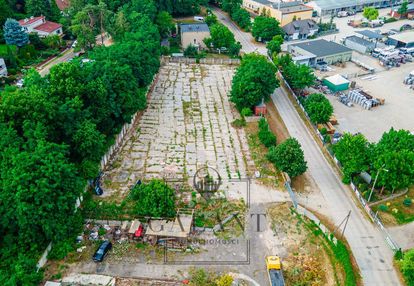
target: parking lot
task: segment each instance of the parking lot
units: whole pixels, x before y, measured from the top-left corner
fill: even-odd
[[[349,81],[356,81],[356,86],[360,88],[376,98],[380,98],[385,99],[385,104],[371,109],[367,110],[356,104],[352,107],[348,107],[338,101],[336,97],[328,94],[328,98],[334,106],[334,111],[339,123],[336,127],[338,131],[355,133],[360,132],[364,134],[370,141],[376,141],[380,139],[383,133],[393,127],[397,129],[406,129],[414,133],[414,114],[412,111],[414,104],[414,90],[409,89],[409,86],[403,83],[404,78],[414,69],[414,62],[403,64],[399,67],[387,70],[379,64],[378,59],[353,51],[353,58],[371,67],[375,68],[375,76],[371,78],[364,77],[365,71],[352,63],[346,63],[345,67],[331,66],[333,70],[326,72],[316,72],[318,77],[325,77],[336,74],[346,75],[350,76]],[[393,29],[399,30],[402,25],[407,24],[414,25],[414,21],[410,20],[401,20],[396,22],[384,24],[382,27],[374,28],[354,28],[346,24],[348,20],[361,19],[363,14],[359,13],[357,15],[341,18],[334,18],[334,22],[339,30],[339,32],[335,34],[324,36],[321,38],[337,42],[348,36],[354,35],[356,31],[367,30],[379,30],[383,33]],[[385,16],[390,10],[390,8],[380,9],[380,17]],[[323,22],[330,21],[326,17]]]

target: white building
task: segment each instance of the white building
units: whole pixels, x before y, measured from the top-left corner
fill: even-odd
[[[19,21],[20,26],[24,28],[27,33],[36,33],[41,37],[45,37],[51,35],[57,35],[61,36],[63,32],[62,31],[62,25],[59,24],[54,22],[48,21],[46,20],[44,16],[40,16],[38,17],[33,17],[20,20]]]
[[[336,16],[338,12],[343,11],[350,11],[361,12],[364,7],[368,7],[383,8],[393,6],[400,4],[403,0],[357,0],[359,1],[353,0],[315,0],[305,4],[311,7],[316,11],[319,16]],[[412,2],[414,0],[408,0],[408,2]]]
[[[0,77],[4,77],[8,76],[7,68],[5,62],[3,58],[0,58]]]

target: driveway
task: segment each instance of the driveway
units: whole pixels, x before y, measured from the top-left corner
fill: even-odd
[[[273,101],[287,127],[290,134],[298,139],[303,148],[308,165],[308,173],[314,180],[316,184],[322,193],[329,206],[327,209],[320,210],[321,212],[331,218],[337,226],[351,210],[351,216],[345,233],[345,237],[349,243],[362,275],[364,285],[387,286],[401,284],[393,267],[393,253],[386,244],[384,238],[380,232],[368,219],[356,205],[351,194],[349,187],[342,184],[330,165],[326,160],[314,139],[300,117],[289,99],[285,90],[278,88],[271,97]],[[263,54],[267,53],[263,50],[263,46],[254,44],[252,37],[249,34],[240,32],[239,28],[231,22],[225,14],[215,9],[214,12],[222,22],[232,30],[237,40],[241,42],[244,52],[251,52],[256,50]]]

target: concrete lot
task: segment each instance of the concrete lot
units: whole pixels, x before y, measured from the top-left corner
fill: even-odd
[[[371,141],[375,141],[379,140],[383,133],[393,127],[397,129],[406,129],[414,132],[414,90],[409,89],[407,85],[403,84],[403,80],[410,72],[414,70],[414,63],[408,63],[398,68],[393,68],[387,71],[379,64],[378,60],[368,55],[361,54],[354,51],[352,57],[376,69],[376,78],[372,80],[364,79],[364,76],[359,77],[355,77],[356,73],[364,73],[364,71],[351,63],[347,63],[345,68],[333,66],[333,71],[323,73],[317,72],[317,75],[324,77],[338,73],[344,75],[351,75],[351,80],[356,82],[357,86],[361,88],[372,96],[385,99],[385,105],[376,107],[369,111],[364,109],[357,104],[350,108],[342,104],[334,96],[327,96],[334,106],[335,112],[339,122],[338,130],[342,132],[361,132]],[[338,42],[343,38],[347,36],[354,35],[356,31],[363,30],[379,30],[383,32],[393,29],[398,29],[404,24],[409,24],[413,25],[414,21],[408,20],[403,20],[387,24],[378,28],[360,28],[356,29],[347,25],[347,21],[353,19],[361,19],[362,16],[360,12],[358,15],[342,18],[333,18],[339,30],[339,33],[322,37],[326,39]],[[380,9],[380,16],[386,16],[390,9]],[[330,19],[323,19],[324,22]]]
[[[104,188],[106,197],[118,191],[125,193],[139,179],[164,178],[182,180],[188,178],[190,182],[197,169],[207,165],[216,169],[223,178],[233,178],[246,177],[246,162],[250,161],[247,142],[243,129],[235,129],[231,125],[237,114],[230,104],[227,95],[230,89],[235,67],[222,65],[185,65],[170,63],[160,68],[158,83],[155,86],[148,103],[148,107],[141,118],[135,135],[131,137],[117,156],[116,161],[106,174]]]

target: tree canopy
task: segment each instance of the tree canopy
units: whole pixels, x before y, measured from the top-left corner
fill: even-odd
[[[307,169],[307,163],[304,158],[304,154],[300,144],[295,138],[289,138],[282,143],[276,146],[269,149],[267,156],[268,160],[274,164],[276,168],[282,171],[287,173],[291,178],[298,176],[304,173]]]
[[[349,133],[345,133],[339,142],[333,146],[333,148],[336,157],[341,164],[344,175],[343,179],[345,183],[350,183],[353,174],[358,174],[364,171],[368,171],[370,166],[371,152],[371,146],[367,140],[362,134],[354,135]]]
[[[365,7],[363,10],[363,15],[366,19],[370,20],[374,20],[378,18],[379,14],[379,12],[376,8],[372,7]]]
[[[269,100],[270,96],[279,85],[279,83],[275,76],[276,68],[267,60],[265,56],[254,54],[248,54],[243,57],[241,64],[238,68],[232,82],[232,89],[230,95],[230,99],[236,106],[240,110],[245,107],[251,108],[258,104],[263,100]]]
[[[281,45],[282,45],[284,41],[282,36],[281,35],[277,35],[273,37],[272,40],[267,43],[266,47],[268,51],[269,56],[273,57],[274,54],[277,54],[276,55],[281,52]]]
[[[253,37],[257,40],[266,41],[270,41],[274,36],[279,35],[283,36],[284,34],[283,30],[280,26],[278,21],[275,19],[271,17],[263,16],[259,16],[254,19],[254,22],[252,28],[252,33]]]
[[[305,109],[309,116],[312,122],[316,124],[324,123],[328,122],[330,118],[333,113],[333,107],[329,101],[323,94],[319,94],[315,93],[308,96],[307,97],[304,103],[304,105]]]
[[[7,19],[6,21],[3,29],[4,33],[4,38],[6,42],[7,45],[15,45],[19,47],[23,47],[24,45],[28,44],[29,40],[29,39],[28,35],[15,19]]]
[[[315,83],[316,79],[313,70],[309,66],[303,65],[298,65],[294,63],[290,55],[286,54],[288,55],[283,55],[273,59],[276,64],[286,80],[293,89],[297,89],[299,90],[311,86]]]
[[[75,212],[75,202],[83,190],[87,179],[93,178],[98,174],[100,160],[123,125],[131,120],[134,113],[146,107],[146,90],[159,68],[160,40],[158,29],[149,16],[132,11],[123,12],[121,1],[107,1],[108,6],[90,7],[96,4],[78,0],[73,0],[70,13],[75,13],[74,26],[78,25],[85,38],[79,37],[77,42],[91,49],[88,55],[93,61],[85,63],[77,59],[53,66],[47,76],[41,77],[34,69],[28,71],[24,79],[25,86],[19,90],[13,86],[0,91],[0,174],[0,258],[0,285],[37,285],[41,276],[35,272],[35,264],[50,241],[54,242],[54,248],[62,248],[56,257],[62,257],[70,247],[61,241],[74,241],[82,222],[79,212]],[[116,43],[108,47],[95,47],[94,37],[102,28],[100,24],[90,27],[90,16],[99,22],[101,15],[113,15],[113,7],[125,14],[117,14],[119,22],[126,21],[115,30],[111,30]],[[11,37],[16,45],[27,44],[27,39]],[[104,29],[109,29],[111,24],[109,20]],[[50,45],[54,45],[54,39],[50,39]],[[15,28],[17,22],[11,21]]]

